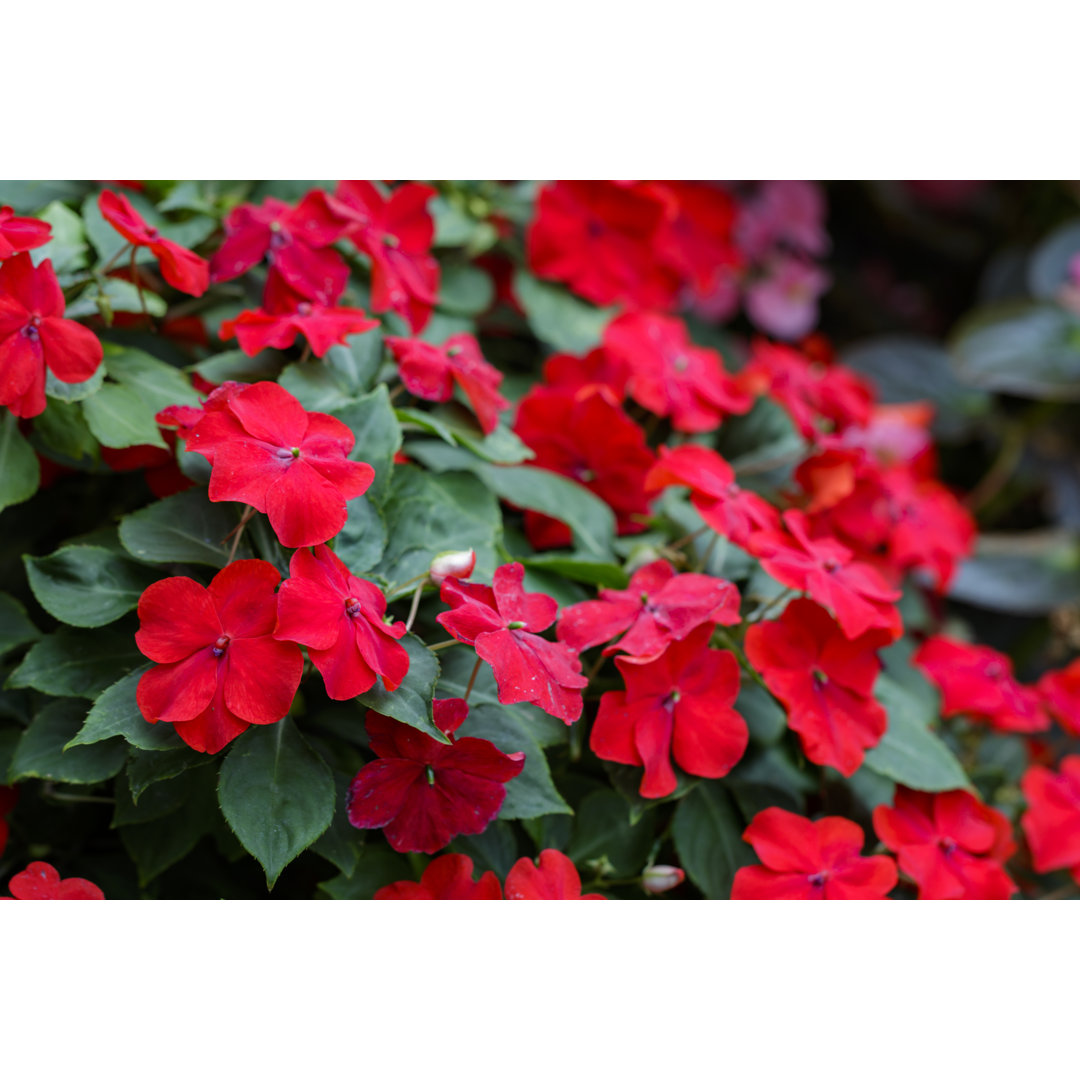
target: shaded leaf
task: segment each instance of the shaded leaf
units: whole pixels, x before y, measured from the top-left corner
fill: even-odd
[[[98,783],[115,775],[122,769],[126,758],[126,746],[120,740],[88,746],[76,746],[69,750],[64,749],[81,727],[87,706],[84,701],[67,698],[49,703],[41,710],[23,734],[14,755],[10,768],[9,781],[15,782],[28,778],[37,778],[67,783],[88,784]]]
[[[679,803],[674,816],[672,831],[681,866],[707,899],[729,899],[735,874],[740,867],[752,864],[755,860],[752,850],[742,839],[743,825],[731,804],[731,800],[720,781],[706,780],[697,786]]]

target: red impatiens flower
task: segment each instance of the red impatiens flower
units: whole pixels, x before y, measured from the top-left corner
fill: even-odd
[[[0,267],[0,405],[6,405],[16,416],[26,418],[39,415],[45,408],[45,366],[61,381],[69,383],[83,382],[92,376],[104,358],[102,345],[92,331],[74,321],[63,318],[65,300],[49,259],[35,268],[29,254],[21,252],[6,260]]]
[[[61,879],[57,870],[46,862],[33,862],[22,871],[11,878],[9,885],[12,900],[105,900],[104,893],[99,887],[86,879],[78,878]]]
[[[1038,682],[1037,689],[1045,707],[1071,735],[1080,735],[1080,659],[1076,659],[1063,669],[1046,673]]]
[[[448,746],[407,725],[369,710],[366,721],[371,749],[380,759],[364,766],[351,783],[347,813],[352,826],[365,829],[382,828],[391,847],[400,852],[418,851],[431,854],[447,845],[454,836],[480,834],[497,815],[505,797],[505,785],[523,770],[525,753],[503,754],[488,740],[467,737],[455,740],[453,735],[469,713],[464,699],[434,701],[434,722],[452,740]]]
[[[813,821],[777,807],[770,807],[757,814],[743,835],[764,865],[740,868],[735,874],[732,900],[880,900],[896,886],[898,878],[895,862],[887,856],[862,857],[865,835],[859,825],[840,817],[828,817]]]
[[[11,206],[0,206],[0,261],[10,258],[14,254],[31,250],[44,245],[51,239],[51,225],[35,218],[15,216]]]
[[[628,373],[623,362],[602,348],[591,349],[583,358],[566,353],[557,353],[548,357],[543,363],[543,384],[549,387],[576,392],[585,389],[604,388],[611,398],[620,403],[624,400]]]
[[[386,337],[385,341],[398,363],[401,381],[409,392],[424,400],[444,402],[452,399],[455,383],[469,402],[483,432],[489,435],[498,426],[498,414],[511,405],[497,390],[504,376],[483,358],[476,338],[469,334],[460,333],[450,336],[442,345],[436,346],[418,339]]]
[[[9,824],[5,819],[15,807],[18,797],[17,788],[0,784],[0,854],[1,856],[6,846],[10,830]]]
[[[455,639],[474,646],[479,657],[491,665],[498,687],[498,700],[504,704],[529,702],[570,724],[580,717],[583,707],[582,691],[588,682],[581,674],[581,662],[566,644],[547,641],[538,634],[554,622],[559,608],[553,598],[537,593],[523,592],[524,567],[518,562],[496,568],[493,587],[462,582],[448,577],[441,586],[441,598],[453,610],[439,614],[436,619]]]
[[[1041,731],[1049,727],[1050,720],[1043,708],[1039,694],[1034,688],[1023,686],[1014,678],[1011,659],[988,646],[970,645],[939,634],[927,639],[913,656],[913,661],[942,692],[944,717],[964,715],[977,720],[985,720],[998,731],[1027,733]]]
[[[341,532],[347,517],[346,501],[365,493],[375,475],[371,465],[347,459],[356,442],[352,431],[339,420],[319,412],[307,412],[289,392],[273,382],[259,382],[238,390],[221,388],[207,400],[203,417],[189,430],[179,429],[187,449],[202,454],[213,464],[208,494],[211,502],[238,501],[267,514],[281,544],[295,548],[323,543]]]
[[[681,640],[703,623],[731,626],[740,622],[738,589],[729,582],[703,574],[691,573],[678,574],[667,561],[657,560],[636,570],[625,590],[601,588],[598,600],[582,602],[562,610],[557,629],[557,637],[579,653],[598,644],[609,641],[625,631],[624,636],[604,650],[605,656],[622,650],[639,662],[655,659],[674,641]]]
[[[750,626],[745,639],[746,654],[772,693],[784,703],[790,728],[799,733],[805,755],[816,764],[833,766],[845,776],[852,776],[861,765],[867,749],[876,745],[884,735],[889,721],[885,709],[873,698],[873,686],[881,667],[874,650],[890,645],[891,635],[882,629],[872,629],[854,638],[848,638],[829,614],[812,600],[794,599],[777,620]]]
[[[376,313],[392,310],[405,320],[414,334],[420,332],[427,324],[438,298],[440,272],[438,263],[430,252],[434,236],[434,222],[425,204],[437,193],[433,188],[417,183],[407,183],[397,187],[386,200],[369,181],[340,181],[335,193],[335,208],[350,222],[348,236],[372,261],[372,287],[371,306]]]
[[[581,894],[582,885],[576,867],[568,857],[555,849],[546,849],[539,854],[539,866],[528,858],[519,858],[507,875],[505,885],[505,899],[510,900],[606,900],[601,894]]]
[[[1004,815],[983,803],[970,792],[961,790],[938,793],[920,792],[898,787],[892,807],[878,806],[873,813],[874,830],[885,846],[897,854],[900,869],[919,885],[919,899],[932,900],[960,899],[983,900],[1005,900],[1018,890],[1002,866],[1015,850],[1011,825]]]
[[[748,742],[748,728],[743,718],[731,707],[739,694],[739,666],[732,652],[707,648],[713,625],[700,626],[683,640],[674,642],[656,659],[645,663],[625,656],[615,658],[627,690],[604,693],[590,737],[590,747],[600,759],[645,767],[639,793],[646,798],[660,798],[674,791],[678,782],[670,758],[689,774],[712,778],[724,777],[742,757]]]
[[[157,257],[164,280],[178,290],[193,296],[202,296],[210,285],[210,264],[186,248],[162,236],[157,229],[149,225],[133,207],[125,195],[106,190],[99,195],[98,206],[104,218],[134,247],[146,247]]]
[[[1021,816],[1021,824],[1031,852],[1033,867],[1038,874],[1066,868],[1080,885],[1080,755],[1068,755],[1061,760],[1059,773],[1037,763],[1027,770],[1020,784],[1029,809]]]
[[[672,427],[681,432],[704,432],[714,430],[726,415],[747,413],[753,403],[753,397],[742,389],[736,379],[724,371],[720,355],[714,350],[692,344],[683,320],[645,312],[629,312],[615,318],[605,329],[603,340],[605,350],[625,366],[628,373],[626,392],[635,401],[658,416],[671,418]]]
[[[419,883],[408,881],[399,881],[378,890],[374,895],[374,900],[502,900],[502,890],[496,875],[490,870],[484,873],[478,881],[473,881],[473,861],[467,856],[455,853],[449,853],[436,858],[425,868]]]
[[[273,724],[283,719],[292,704],[303,669],[303,656],[297,645],[272,637],[278,611],[275,590],[281,575],[264,560],[236,560],[217,573],[207,588],[187,577],[171,577],[155,582],[144,591],[138,605],[140,629],[134,637],[140,651],[157,665],[140,678],[135,699],[146,721],[170,723],[188,745],[199,752],[216,753],[253,724]]]
[[[278,620],[275,635],[281,641],[294,641],[307,646],[310,659],[323,676],[328,696],[335,700],[348,700],[368,691],[380,675],[387,691],[396,690],[409,670],[409,655],[398,640],[407,632],[404,622],[385,623],[387,602],[383,593],[371,582],[354,577],[340,558],[324,544],[310,550],[305,547],[293,554],[290,564],[290,578],[283,584],[278,597]]]

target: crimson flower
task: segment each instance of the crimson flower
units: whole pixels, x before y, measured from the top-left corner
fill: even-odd
[[[537,593],[523,592],[524,567],[518,562],[497,567],[492,587],[446,578],[441,587],[441,599],[453,609],[438,615],[436,619],[455,639],[474,646],[478,656],[491,666],[498,686],[498,700],[505,705],[530,701],[546,712],[571,724],[580,717],[583,707],[582,692],[588,681],[581,674],[581,662],[569,647],[537,636],[554,622],[559,608],[553,598]]]
[[[10,258],[14,254],[31,250],[46,244],[51,238],[51,226],[47,223],[31,217],[17,217],[10,206],[0,206],[0,261]]]
[[[1080,659],[1076,659],[1062,670],[1047,672],[1037,683],[1037,690],[1045,707],[1071,735],[1080,735]]]
[[[582,602],[562,610],[556,635],[578,653],[623,634],[621,638],[603,651],[606,656],[621,650],[639,662],[655,659],[674,641],[681,640],[703,623],[731,626],[740,622],[738,589],[729,582],[702,574],[690,573],[678,574],[667,561],[657,560],[635,571],[626,590],[601,588],[598,600]]]
[[[481,875],[478,881],[473,881],[473,861],[463,854],[448,853],[435,859],[425,868],[419,883],[408,881],[399,881],[378,890],[374,896],[374,900],[502,900],[502,890],[496,875],[490,870]]]
[[[611,398],[620,403],[625,399],[625,391],[629,375],[623,362],[603,348],[591,349],[583,358],[566,353],[557,353],[548,357],[543,364],[543,382],[546,386],[574,392],[589,388],[601,387],[606,390]]]
[[[452,399],[455,383],[469,402],[483,432],[488,435],[496,429],[500,412],[508,408],[510,404],[497,390],[504,376],[483,358],[476,338],[469,334],[459,333],[450,336],[443,344],[438,346],[413,338],[386,337],[385,341],[398,363],[399,374],[404,385],[409,392],[424,400],[444,402]]]
[[[347,813],[352,826],[365,829],[382,828],[391,847],[398,852],[418,851],[431,854],[447,845],[454,836],[480,834],[496,816],[505,798],[505,785],[523,770],[525,753],[503,754],[488,740],[468,737],[456,740],[453,734],[467,717],[468,705],[462,698],[434,701],[434,722],[451,740],[449,746],[407,725],[369,710],[366,721],[371,749],[379,758],[363,767],[351,783]]]
[[[572,861],[565,855],[555,849],[546,849],[539,854],[539,865],[527,858],[518,859],[507,875],[505,885],[505,899],[510,900],[602,900],[607,899],[598,893],[582,895],[580,877]]]
[[[874,650],[890,645],[891,637],[887,630],[873,629],[849,639],[830,615],[812,600],[796,599],[788,605],[778,620],[751,625],[745,637],[745,653],[772,693],[784,703],[790,728],[799,733],[805,755],[816,764],[833,766],[845,776],[852,776],[861,765],[867,749],[876,745],[887,731],[887,711],[873,698],[873,686],[881,667]]]
[[[354,577],[343,562],[324,543],[312,549],[303,548],[293,554],[290,564],[290,577],[282,586],[278,596],[278,618],[275,636],[280,641],[293,641],[306,646],[312,662],[323,676],[328,695],[335,700],[348,700],[368,691],[380,675],[386,690],[395,691],[407,674],[410,657],[398,640],[407,632],[404,622],[385,623],[387,599],[374,583]]]
[[[673,792],[678,784],[670,759],[691,775],[716,778],[726,775],[742,757],[749,740],[745,721],[732,707],[739,693],[739,666],[732,652],[707,648],[712,624],[700,626],[683,640],[673,642],[659,657],[646,663],[630,657],[615,658],[627,690],[606,692],[602,697],[590,738],[590,747],[600,759],[645,767],[639,793],[646,798],[660,798]]]
[[[169,577],[153,583],[143,592],[138,605],[140,628],[134,637],[141,652],[156,664],[139,681],[136,698],[143,717],[150,723],[169,722],[188,745],[199,752],[216,753],[253,724],[274,724],[283,718],[290,708],[301,677],[304,659],[297,645],[273,638],[277,609],[275,589],[281,577],[277,570],[264,560],[236,560],[217,573],[207,588],[187,577]]]
[[[45,408],[45,366],[60,380],[67,383],[83,382],[92,376],[104,358],[102,345],[92,331],[72,320],[63,318],[65,300],[49,259],[35,268],[29,254],[21,252],[0,264],[0,405],[6,405],[15,416],[26,418],[39,415]]]
[[[1058,773],[1042,765],[1033,765],[1022,778],[1021,786],[1028,808],[1021,818],[1021,825],[1031,851],[1033,867],[1038,874],[1066,868],[1080,885],[1080,754],[1062,757]]]
[[[15,807],[19,793],[15,787],[0,785],[0,854],[1,856],[6,846],[10,830],[6,817]]]
[[[210,275],[209,263],[186,248],[162,236],[157,229],[149,225],[133,207],[125,195],[106,190],[99,195],[98,206],[104,218],[134,247],[146,247],[157,257],[164,280],[178,290],[193,296],[202,296],[209,287]]]
[[[828,817],[813,821],[777,807],[770,807],[757,814],[743,835],[764,865],[740,868],[735,874],[732,900],[881,900],[898,883],[896,864],[887,856],[862,857],[865,835],[859,825],[840,817]]]
[[[1005,900],[1018,890],[1002,866],[1015,850],[1011,825],[1004,815],[983,803],[968,791],[960,790],[938,793],[919,792],[898,787],[892,807],[878,805],[873,814],[874,830],[885,846],[897,854],[900,869],[919,885],[919,899],[932,900],[962,899],[979,900]]]
[[[46,862],[32,862],[22,871],[11,878],[9,885],[12,900],[105,900],[104,893],[99,887],[86,879],[78,878],[61,879],[57,870]]]
[[[273,382],[259,382],[238,390],[219,388],[207,401],[202,418],[190,430],[179,429],[187,449],[204,455],[213,465],[209,487],[209,501],[242,501],[267,515],[282,545],[295,548],[323,543],[340,533],[347,519],[346,501],[366,492],[375,474],[370,464],[347,459],[356,439],[345,423],[323,413],[307,412],[289,392]]]

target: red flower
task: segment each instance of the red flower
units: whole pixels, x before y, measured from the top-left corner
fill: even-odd
[[[703,623],[730,626],[740,622],[738,589],[729,582],[702,574],[690,573],[678,574],[665,560],[657,560],[637,570],[632,576],[626,590],[601,588],[598,600],[581,602],[563,610],[557,628],[557,637],[578,653],[626,632],[622,638],[604,650],[605,656],[622,650],[639,662],[655,659],[674,641],[681,640]]]
[[[455,383],[469,402],[483,432],[488,435],[498,427],[498,414],[511,404],[497,392],[504,376],[483,358],[478,343],[472,335],[460,333],[451,336],[439,347],[417,339],[386,337],[386,342],[398,363],[401,381],[409,392],[424,400],[444,402],[452,399]]]
[[[171,449],[166,449],[146,444],[117,449],[101,446],[100,451],[103,462],[113,471],[124,472],[143,469],[147,484],[153,494],[160,498],[186,490],[194,486],[194,482],[181,471],[175,457],[177,435],[175,431],[162,428],[161,433]]]
[[[15,807],[19,793],[15,787],[0,785],[0,856],[4,852],[9,835],[9,826],[5,818]]]
[[[681,432],[705,432],[714,430],[726,415],[747,413],[754,399],[741,388],[736,379],[725,372],[719,354],[713,350],[696,346],[690,340],[682,320],[644,312],[627,312],[608,324],[603,337],[604,349],[628,370],[627,394],[641,405],[658,416],[671,418],[672,427]]]
[[[599,387],[605,389],[613,400],[621,403],[626,397],[626,385],[629,375],[623,362],[602,348],[595,348],[582,357],[564,353],[553,354],[546,359],[543,366],[543,381],[546,386],[574,392]]]
[[[434,701],[435,725],[452,739],[448,746],[409,726],[369,710],[366,722],[371,749],[380,759],[364,766],[353,780],[349,791],[348,814],[352,826],[365,829],[382,828],[391,847],[398,852],[419,851],[430,854],[446,846],[454,836],[480,834],[496,816],[504,800],[506,783],[520,773],[524,765],[525,753],[503,754],[488,740],[466,737],[455,741],[453,734],[468,715],[468,706],[462,698]]]
[[[46,244],[51,238],[51,226],[47,223],[31,217],[16,217],[11,206],[0,206],[0,261],[10,258],[14,254],[31,250]]]
[[[319,412],[307,412],[293,396],[275,383],[259,382],[238,390],[221,388],[207,400],[203,417],[189,431],[179,431],[188,450],[203,454],[213,465],[209,488],[209,500],[243,502],[268,515],[272,527],[283,545],[295,548],[323,543],[340,533],[347,519],[346,501],[364,493],[375,475],[371,465],[347,459],[355,444],[354,434],[339,420]]]
[[[1021,780],[1021,787],[1029,807],[1021,818],[1021,824],[1031,852],[1033,867],[1038,874],[1066,868],[1080,885],[1080,755],[1069,755],[1062,759],[1058,774],[1043,765],[1032,765]]]
[[[22,871],[12,877],[9,883],[12,899],[21,900],[105,900],[104,893],[99,887],[86,879],[78,878],[61,879],[56,869],[46,862],[33,862]]]
[[[436,619],[455,639],[474,646],[479,657],[491,665],[498,687],[498,700],[504,704],[529,702],[570,724],[581,716],[583,705],[581,691],[587,685],[577,656],[564,644],[547,641],[537,635],[555,621],[558,609],[556,602],[544,594],[523,592],[524,567],[518,562],[496,568],[493,587],[465,583],[449,577],[441,585],[441,598],[453,610],[439,614]]]
[[[582,897],[580,877],[572,861],[562,853],[553,849],[546,849],[539,854],[539,867],[529,858],[520,858],[507,874],[505,886],[505,899],[510,900],[602,900],[607,899],[599,894],[587,894]]]
[[[1062,670],[1047,672],[1037,683],[1037,690],[1045,707],[1071,735],[1080,735],[1080,659],[1076,659]]]
[[[405,320],[414,334],[420,332],[429,320],[433,306],[437,303],[440,272],[438,263],[430,253],[435,225],[425,205],[436,193],[434,189],[417,183],[404,184],[394,190],[388,199],[384,199],[375,186],[367,181],[340,181],[335,194],[337,208],[351,223],[348,235],[358,248],[370,257],[372,264],[372,309],[377,312],[392,310]]]
[[[323,676],[328,694],[333,700],[346,700],[368,691],[380,675],[387,691],[396,690],[409,670],[409,656],[399,640],[407,632],[404,622],[388,624],[384,621],[387,604],[384,594],[371,582],[354,577],[339,557],[323,544],[311,550],[303,548],[292,555],[289,578],[279,591],[276,639],[306,645],[312,662]]]
[[[700,626],[683,640],[672,643],[657,659],[648,662],[626,657],[615,658],[626,685],[626,691],[609,691],[602,696],[590,739],[590,747],[600,759],[645,767],[639,793],[646,798],[660,798],[673,792],[678,784],[670,758],[691,775],[715,778],[725,776],[743,756],[748,742],[748,726],[732,707],[739,693],[739,666],[732,652],[707,648],[713,626]]]
[[[874,829],[885,846],[897,854],[900,869],[919,885],[919,899],[932,900],[962,899],[979,900],[1005,900],[1018,890],[1001,865],[1015,850],[1010,823],[1004,815],[982,803],[968,791],[958,790],[941,793],[918,792],[898,787],[893,807],[878,806],[873,813]]]
[[[845,776],[852,776],[861,765],[867,749],[876,745],[887,731],[887,712],[873,697],[873,685],[881,667],[874,650],[890,645],[891,637],[887,630],[870,630],[850,640],[825,610],[809,599],[795,599],[787,606],[778,620],[752,625],[746,633],[745,646],[747,657],[762,676],[770,691],[784,703],[790,728],[799,733],[805,755],[816,764],[833,766]]]
[[[126,196],[106,190],[100,193],[98,203],[102,216],[134,247],[147,247],[157,257],[164,280],[178,290],[193,296],[202,296],[209,287],[210,273],[209,263],[186,248],[162,236],[157,229],[149,225],[135,210]]]
[[[1019,684],[1013,675],[1012,661],[1006,656],[987,646],[966,644],[941,635],[926,639],[912,660],[943,693],[943,716],[965,715],[975,720],[985,720],[998,731],[1027,733],[1045,730],[1051,724],[1036,690]]]
[[[468,856],[449,852],[433,860],[423,872],[420,882],[400,881],[379,889],[374,896],[374,900],[502,900],[502,889],[493,871],[486,871],[477,882],[472,881],[473,863]]]
[[[187,745],[201,752],[216,753],[253,724],[273,724],[284,718],[291,705],[302,674],[303,658],[298,646],[273,639],[277,604],[274,590],[281,578],[277,570],[263,560],[239,560],[220,570],[206,588],[188,577],[171,577],[155,582],[144,591],[138,605],[140,624],[135,643],[143,654],[158,665],[142,675],[137,690],[137,704],[146,721],[171,723]]]
[[[0,267],[0,405],[7,405],[16,416],[26,418],[39,415],[45,408],[45,366],[61,381],[69,383],[83,382],[93,375],[104,358],[102,345],[92,331],[74,321],[63,318],[65,301],[50,260],[46,259],[35,269],[29,254],[22,252],[6,260]]]
[[[861,856],[865,833],[857,824],[840,817],[828,817],[813,821],[777,807],[771,807],[757,814],[743,835],[764,865],[741,868],[736,872],[732,894],[732,900],[880,900],[896,886],[898,878],[895,862],[887,856]]]

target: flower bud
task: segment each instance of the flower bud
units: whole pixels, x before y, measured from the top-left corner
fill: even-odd
[[[658,894],[671,890],[683,882],[685,878],[685,872],[680,868],[668,865],[655,865],[647,868],[642,875],[641,886],[647,893]]]
[[[475,568],[476,558],[475,550],[471,548],[464,551],[452,551],[440,553],[432,560],[429,570],[429,576],[435,584],[440,585],[448,577],[464,579],[469,577]]]

